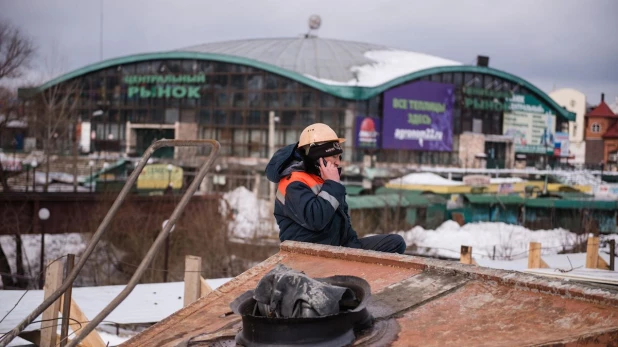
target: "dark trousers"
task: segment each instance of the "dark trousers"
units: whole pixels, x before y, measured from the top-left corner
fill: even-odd
[[[406,244],[404,240],[400,235],[394,234],[388,234],[384,235],[377,235],[360,238],[358,240],[361,244],[361,248],[367,250],[371,250],[384,252],[395,253],[403,254],[406,248]]]

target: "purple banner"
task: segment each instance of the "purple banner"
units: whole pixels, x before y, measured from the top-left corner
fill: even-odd
[[[382,147],[386,149],[403,149],[433,151],[452,151],[452,113],[455,95],[453,85],[426,81],[417,81],[388,90],[384,93],[383,108],[383,132]]]
[[[355,124],[355,144],[356,148],[373,149],[380,148],[380,138],[379,140],[380,132],[380,120],[379,118],[363,116],[357,116]]]

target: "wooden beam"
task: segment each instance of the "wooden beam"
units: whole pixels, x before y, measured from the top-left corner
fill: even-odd
[[[60,307],[60,300],[57,300],[43,312],[41,326],[41,347],[51,347],[56,345],[57,337],[58,318]],[[44,294],[44,298],[48,298],[52,294],[61,286],[63,277],[63,265],[61,261],[56,260],[50,262],[47,267],[45,275]]]
[[[73,299],[71,299],[70,304],[70,308],[69,325],[71,329],[74,333],[69,337],[74,337],[75,335],[79,334],[79,330],[85,326],[89,321],[87,317],[81,309]],[[105,347],[106,345],[98,333],[95,329],[88,334],[79,344],[80,346],[87,347]],[[64,294],[61,298],[61,307],[64,306]]]
[[[461,245],[460,258],[460,263],[465,264],[473,264],[472,253],[472,248],[473,247]]]
[[[597,268],[599,269],[606,270],[610,270],[610,267],[608,263],[600,256],[598,256],[597,264]]]
[[[190,255],[185,257],[184,291],[184,305],[185,307],[198,300],[200,296],[201,292],[201,257],[193,256]]]
[[[70,305],[72,293],[72,282],[71,284],[62,296],[63,298],[67,297],[67,300],[62,300],[65,302],[61,302],[60,308],[62,316],[62,321],[60,343],[60,347],[65,347],[68,341],[68,334],[70,311]],[[74,265],[75,255],[73,254],[67,254],[67,260],[65,264],[65,272],[67,275],[71,273]]]
[[[599,242],[599,237],[589,237],[587,243],[587,247],[586,262],[585,267],[595,269],[598,265],[599,254],[598,256]]]
[[[210,286],[202,276],[200,276],[201,289],[200,292],[200,297],[203,297],[207,295],[213,291],[212,287]]]
[[[529,242],[529,246],[528,269],[539,268],[549,268],[549,266],[545,263],[541,257],[542,244],[537,242]]]
[[[609,240],[610,252],[609,254],[610,256],[609,270],[614,271],[615,269],[615,240],[611,239],[613,240]]]

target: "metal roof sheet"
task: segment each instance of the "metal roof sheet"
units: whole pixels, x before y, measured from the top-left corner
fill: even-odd
[[[524,204],[525,199],[518,195],[505,195],[483,194],[463,194],[469,202],[473,204],[505,204],[503,205],[512,204],[517,204],[521,205]]]
[[[105,321],[121,324],[133,324],[158,322],[183,307],[184,282],[162,283],[138,284],[135,288],[119,306],[111,312]],[[0,316],[4,316],[17,303],[15,308],[0,324],[0,331],[5,332],[11,330],[42,302],[44,295],[43,290],[0,290]],[[93,318],[112,300],[124,289],[125,285],[115,285],[111,286],[85,287],[76,287],[72,289],[72,297],[88,318]],[[205,280],[213,289],[217,288],[230,280],[229,278]],[[34,323],[27,327],[24,331],[38,330],[41,323]]]
[[[350,210],[359,209],[365,209],[389,207],[407,207],[412,206],[421,207],[430,205],[431,202],[429,198],[419,194],[390,193],[390,194],[367,195],[355,196],[348,196],[346,199]]]
[[[208,43],[181,49],[180,51],[208,53],[242,57],[268,64],[314,78],[335,83],[347,83],[355,80],[358,76],[354,71],[359,67],[375,64],[376,60],[368,58],[365,53],[373,51],[386,51],[397,52],[399,51],[383,45],[322,38],[313,36],[301,37],[250,39]],[[419,59],[428,59],[433,61],[432,65],[439,66],[459,64],[442,58],[419,54]],[[406,72],[414,72],[413,68]]]
[[[536,199],[527,199],[525,202],[525,206],[530,207],[568,209],[586,209],[609,210],[614,210],[618,209],[618,201],[608,200],[577,199],[564,199],[542,198],[538,198]]]

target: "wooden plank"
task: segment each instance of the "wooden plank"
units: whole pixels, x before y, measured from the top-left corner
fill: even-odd
[[[472,255],[472,248],[473,247],[461,245],[460,259],[460,263],[465,264],[473,264]]]
[[[542,244],[537,242],[529,242],[529,246],[528,269],[541,268],[549,268],[549,266],[542,260],[541,256]]]
[[[70,305],[72,293],[72,283],[70,285],[62,296],[62,298],[67,298],[61,302],[60,308],[62,316],[61,336],[60,341],[60,347],[65,347],[68,341],[68,334],[70,311]],[[67,254],[67,260],[65,264],[65,272],[67,275],[71,273],[74,265],[75,255],[73,254]]]
[[[57,337],[58,318],[60,306],[60,300],[57,300],[43,312],[41,326],[41,347],[51,347],[56,345]],[[44,298],[47,298],[61,286],[63,275],[63,266],[61,261],[56,260],[49,263],[46,270],[44,289]]]
[[[588,238],[587,247],[586,262],[585,267],[594,269],[597,268],[599,255],[598,257],[599,242],[599,238],[597,237],[590,237]]]
[[[604,270],[610,270],[610,266],[609,265],[602,257],[598,256],[597,266],[596,268]]]
[[[70,307],[69,326],[74,333],[69,337],[73,337],[78,334],[79,334],[79,330],[85,326],[89,320],[75,301],[71,298]],[[95,329],[88,334],[79,344],[80,346],[87,347],[105,347],[106,345],[98,333]],[[64,295],[61,298],[61,308],[64,303]]]
[[[427,271],[391,285],[370,297],[370,304],[374,318],[382,318],[391,316],[410,307],[419,305],[438,297],[449,291],[454,290],[466,284],[470,280],[459,273],[458,275],[446,276],[442,273],[430,271]]]
[[[212,287],[208,284],[204,278],[200,276],[200,285],[201,283],[200,297],[203,297],[207,295],[213,291]]]
[[[184,307],[185,307],[198,300],[200,296],[201,292],[201,257],[194,256],[188,255],[185,259],[184,293]]]
[[[609,240],[610,253],[610,257],[609,270],[614,271],[615,269],[615,240],[611,239],[613,240]]]

